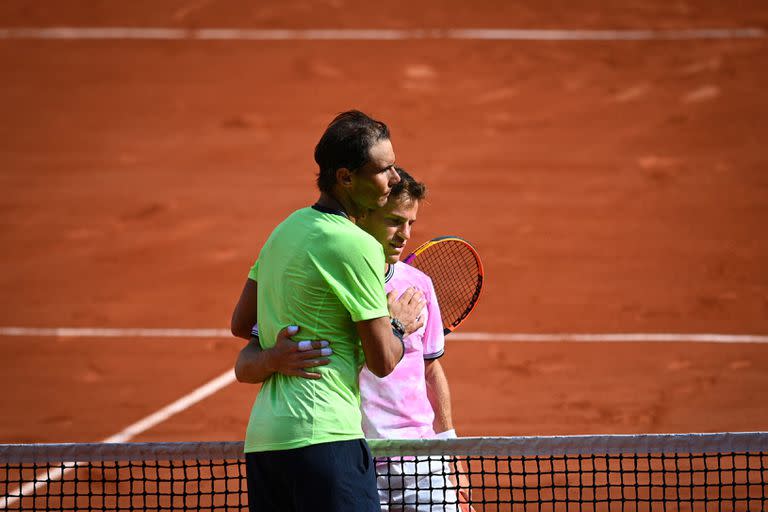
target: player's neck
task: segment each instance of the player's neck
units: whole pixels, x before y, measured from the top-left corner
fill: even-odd
[[[315,205],[343,216],[353,221],[356,220],[350,215],[349,210],[342,202],[332,195],[324,192],[321,192],[320,198],[316,201]]]

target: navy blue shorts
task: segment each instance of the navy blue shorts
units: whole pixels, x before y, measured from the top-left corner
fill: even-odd
[[[324,443],[296,449],[249,453],[245,453],[248,490],[249,510],[255,512],[381,512],[376,484],[375,464],[367,444],[363,439],[356,440]]]

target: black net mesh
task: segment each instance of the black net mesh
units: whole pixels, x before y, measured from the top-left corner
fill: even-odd
[[[372,449],[377,456],[378,484],[388,510],[455,511],[766,511],[768,490],[768,433],[660,436],[589,436],[546,438],[469,438],[454,440],[404,441],[372,441]],[[0,445],[0,510],[247,510],[247,498],[242,443],[133,443],[101,445]]]

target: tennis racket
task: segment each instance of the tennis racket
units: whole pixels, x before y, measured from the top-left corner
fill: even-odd
[[[453,236],[442,236],[431,240],[423,244],[403,261],[420,270],[430,277],[434,286],[440,308],[445,335],[455,330],[471,313],[478,301],[482,289],[484,273],[482,264],[477,252],[468,241]]]

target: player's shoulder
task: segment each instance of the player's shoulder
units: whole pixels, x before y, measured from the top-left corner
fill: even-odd
[[[280,232],[285,231],[289,231],[303,228],[303,226],[307,224],[310,216],[311,216],[311,208],[302,208],[294,211],[290,214],[282,221],[277,225],[274,231]]]
[[[344,216],[337,214],[320,211],[312,207],[306,207],[295,211],[285,219],[284,224],[295,226],[308,231],[318,238],[324,238],[339,244],[364,244],[377,243],[373,238]]]
[[[395,270],[395,275],[416,285],[421,285],[421,287],[432,288],[432,281],[430,277],[420,270],[408,264],[401,261],[397,261],[394,266]]]
[[[331,241],[337,244],[337,249],[342,250],[346,250],[351,247],[380,248],[380,244],[369,234],[353,223],[345,219],[345,224],[333,224],[326,233]]]
[[[369,253],[376,254],[382,253],[382,248],[378,241],[369,234],[347,219],[337,215],[320,213],[314,226],[311,245],[315,251],[337,256],[342,258],[347,257],[351,254]]]

